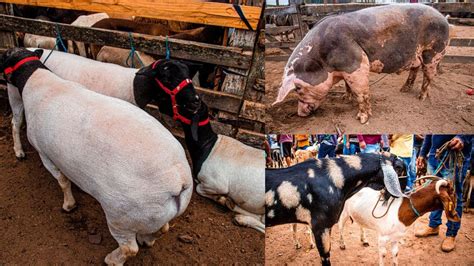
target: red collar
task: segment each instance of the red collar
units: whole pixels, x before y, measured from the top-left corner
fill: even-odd
[[[181,90],[187,86],[187,85],[192,84],[192,80],[188,79],[183,80],[180,84],[172,90],[169,89],[156,78],[155,79],[155,80],[160,87],[166,93],[171,97],[172,106],[173,114],[173,118],[174,120],[178,120],[188,125],[191,125],[192,121],[189,119],[180,114],[178,110],[178,106],[176,100],[176,96]],[[204,120],[199,122],[198,124],[199,126],[203,126],[209,123],[210,122],[208,117]],[[157,63],[161,61],[162,60],[158,60],[152,65],[152,69],[154,69]]]
[[[7,75],[12,73],[22,66],[24,64],[31,61],[39,60],[40,59],[36,56],[30,56],[32,57],[27,57],[23,59],[16,63],[13,67],[9,67],[4,70],[4,74]]]

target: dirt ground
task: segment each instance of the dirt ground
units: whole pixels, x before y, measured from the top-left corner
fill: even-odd
[[[474,265],[474,253],[472,252],[474,247],[474,216],[471,211],[469,214],[464,213],[462,219],[462,226],[456,238],[456,247],[454,251],[447,253],[441,251],[440,246],[445,235],[446,225],[441,226],[440,235],[427,238],[418,238],[414,236],[415,229],[421,228],[427,224],[429,214],[426,214],[415,222],[408,230],[399,247],[399,265]],[[265,245],[266,265],[301,265],[320,264],[320,258],[317,249],[310,249],[309,235],[306,232],[305,226],[299,224],[297,236],[303,248],[296,250],[293,244],[292,235],[289,224],[267,228]],[[375,231],[367,230],[366,234],[370,247],[364,247],[360,241],[360,226],[347,221],[344,231],[346,250],[339,249],[339,232],[337,225],[333,227],[331,240],[331,264],[336,265],[378,265],[378,260],[377,237]],[[388,265],[391,265],[391,256],[390,249],[388,249],[388,254],[384,262]],[[445,216],[442,221],[446,221]]]
[[[73,192],[79,206],[72,214],[61,213],[62,193],[57,182],[42,165],[33,147],[27,144],[26,134],[23,130],[22,139],[27,156],[25,161],[17,161],[12,148],[10,117],[0,114],[0,226],[1,230],[0,253],[0,265],[17,264],[75,264],[102,264],[106,255],[118,246],[108,231],[104,214],[98,202],[90,196],[73,185]],[[191,201],[185,213],[171,222],[170,232],[160,236],[152,248],[140,248],[138,255],[128,261],[128,265],[175,264],[231,264],[235,263],[264,264],[264,235],[252,229],[239,227],[233,224],[231,212],[194,193]],[[101,243],[97,244],[90,243],[96,241]]]
[[[408,77],[408,71],[400,75],[394,74],[370,74],[370,90],[373,115],[367,124],[363,125],[355,118],[358,110],[356,101],[349,102],[342,99],[345,89],[343,80],[334,86],[320,108],[308,117],[298,117],[297,112],[297,95],[293,91],[281,104],[271,106],[277,95],[286,62],[266,61],[266,102],[267,110],[266,125],[269,132],[290,132],[294,133],[303,132],[335,132],[337,127],[346,132],[371,133],[395,132],[440,133],[471,132],[474,127],[474,119],[472,115],[474,107],[474,96],[466,95],[466,90],[474,87],[474,64],[463,64],[441,63],[443,73],[434,78],[430,91],[430,97],[423,102],[417,99],[422,83],[422,74],[419,73],[412,92],[403,93],[399,91]],[[474,48],[454,47],[449,47],[447,55],[470,55],[474,54]],[[456,26],[457,37],[474,37],[474,27],[462,26]],[[275,54],[275,48],[268,53]]]

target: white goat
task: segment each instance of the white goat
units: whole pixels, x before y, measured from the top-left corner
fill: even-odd
[[[391,205],[387,211],[388,205],[384,205],[379,201],[381,192],[367,187],[362,189],[346,201],[338,223],[340,234],[340,245],[341,249],[345,248],[343,236],[343,231],[346,220],[350,217],[362,227],[377,231],[378,235],[379,264],[383,266],[385,257],[387,252],[386,247],[387,243],[391,242],[392,247],[391,251],[393,264],[398,266],[398,242],[404,235],[407,229],[417,218],[430,211],[444,208],[448,219],[459,222],[459,218],[453,206],[456,199],[452,185],[445,180],[438,179],[414,193],[408,198],[390,198],[387,203]],[[374,206],[378,203],[377,207],[374,210]]]
[[[8,92],[22,98],[24,103],[27,125],[27,136],[33,147],[37,150],[46,169],[57,179],[64,194],[63,210],[70,211],[75,207],[75,200],[72,194],[70,181],[99,201],[105,213],[110,232],[119,244],[119,248],[108,254],[105,259],[105,263],[120,265],[138,252],[138,243],[152,246],[156,238],[154,234],[171,220],[184,212],[190,200],[193,186],[191,172],[183,148],[170,132],[151,116],[142,110],[124,101],[93,92],[76,83],[63,80],[44,68],[38,60],[22,64],[9,76]],[[25,58],[31,57],[35,54],[16,48],[6,52],[1,66],[12,67]],[[4,61],[10,64],[5,66]]]
[[[70,24],[74,26],[90,27],[96,23],[101,20],[110,17],[105,13],[95,13],[97,14],[86,15],[82,15],[78,17],[75,21]],[[74,41],[78,49],[79,55],[85,57],[87,57],[87,53],[85,45],[83,42],[76,42]],[[74,53],[73,41],[69,40],[68,43],[68,52],[70,53]]]

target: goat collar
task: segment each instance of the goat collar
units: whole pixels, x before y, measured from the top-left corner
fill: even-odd
[[[421,216],[417,209],[415,207],[412,201],[411,197],[409,197],[409,201],[411,209],[416,216],[419,217]]]
[[[174,120],[178,120],[184,123],[184,124],[191,125],[192,121],[179,113],[178,106],[176,100],[176,95],[183,89],[190,84],[192,84],[192,80],[190,79],[185,79],[182,81],[173,89],[172,90],[165,86],[159,79],[155,78],[155,80],[161,89],[171,97],[172,108],[173,112],[173,118]],[[206,119],[198,123],[198,126],[203,126],[209,123],[210,122],[208,117],[206,117]],[[161,60],[157,60],[152,66],[153,70],[155,67]]]
[[[16,63],[13,67],[9,67],[4,70],[4,74],[7,75],[8,75],[12,73],[22,66],[24,64],[28,62],[33,61],[39,60],[40,59],[36,56],[30,56],[32,57],[27,57],[23,59]]]

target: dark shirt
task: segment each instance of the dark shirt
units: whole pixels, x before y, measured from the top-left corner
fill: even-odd
[[[468,160],[470,157],[472,146],[472,135],[426,135],[421,148],[420,153],[420,157],[427,157],[431,155],[435,155],[438,148],[439,148],[445,143],[449,141],[455,137],[458,137],[465,144],[462,150],[465,160]]]

